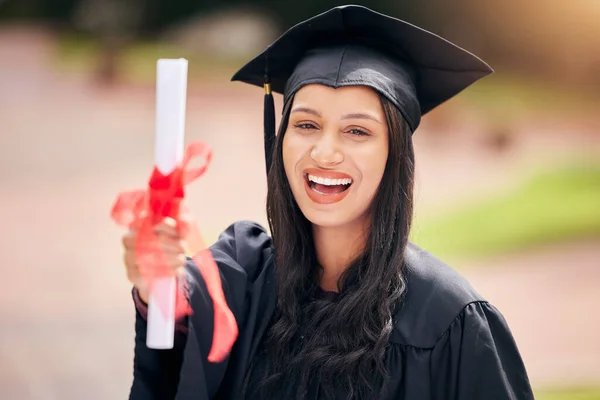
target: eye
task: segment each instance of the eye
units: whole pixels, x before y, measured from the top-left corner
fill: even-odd
[[[356,128],[353,128],[347,131],[353,135],[360,136],[370,136],[370,134],[364,130]]]
[[[303,130],[310,130],[317,129],[317,128],[314,124],[305,122],[301,122],[303,123],[298,123],[294,125],[294,127]]]

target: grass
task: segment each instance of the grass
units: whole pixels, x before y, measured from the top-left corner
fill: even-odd
[[[600,387],[591,387],[589,388],[558,389],[554,390],[543,390],[535,391],[535,396],[536,400],[600,400]]]
[[[530,248],[535,246],[583,237],[600,236],[600,164],[582,164],[550,172],[541,173],[528,181],[515,191],[505,196],[466,206],[440,216],[429,219],[416,219],[412,239],[417,244],[443,258],[467,258],[515,251]]]
[[[501,123],[509,123],[536,112],[544,114],[550,113],[559,115],[586,112],[594,113],[600,100],[597,89],[591,86],[586,87],[562,85],[533,77],[522,76],[505,72],[494,74],[481,80],[458,96],[470,107]]]

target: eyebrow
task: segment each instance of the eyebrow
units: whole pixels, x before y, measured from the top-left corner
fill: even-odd
[[[368,119],[376,122],[381,124],[381,121],[375,117],[369,114],[365,113],[353,113],[345,115],[341,118],[344,119]]]
[[[369,119],[381,124],[381,121],[375,117],[369,114],[365,113],[353,113],[342,116],[342,119]],[[297,107],[292,110],[291,113],[298,112],[302,112],[306,113],[322,118],[322,115],[316,110],[306,107]]]
[[[295,108],[291,111],[292,113],[297,112],[302,112],[306,113],[311,114],[320,118],[322,118],[322,115],[317,111],[313,109],[306,107],[299,107]]]

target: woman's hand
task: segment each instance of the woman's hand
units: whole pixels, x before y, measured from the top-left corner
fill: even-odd
[[[181,236],[180,230],[177,228],[176,223],[173,219],[168,218],[154,227],[154,231],[157,236],[160,247],[154,250],[162,250],[166,258],[168,265],[173,276],[183,273],[186,261],[185,248],[185,243]],[[146,303],[148,303],[148,290],[146,282],[140,273],[136,260],[135,244],[137,235],[137,230],[132,229],[125,234],[122,239],[124,250],[124,262],[128,279],[135,287],[138,290],[140,298]]]

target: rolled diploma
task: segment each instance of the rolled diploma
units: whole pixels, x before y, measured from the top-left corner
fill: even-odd
[[[173,171],[183,158],[187,83],[188,61],[184,59],[158,59],[157,64],[155,146],[155,166],[162,173],[166,175]],[[177,285],[176,278],[170,277],[156,279],[152,291],[149,296],[146,344],[148,348],[157,349],[172,349],[174,344],[175,312],[175,304]],[[158,293],[168,299],[167,313],[163,313],[154,299],[153,292],[158,298]]]

